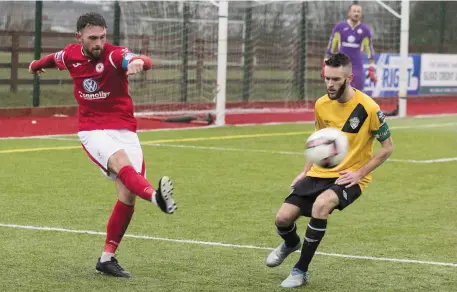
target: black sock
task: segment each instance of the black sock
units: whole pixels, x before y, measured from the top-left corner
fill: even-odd
[[[308,267],[315,253],[320,242],[324,236],[326,231],[327,219],[318,219],[312,217],[309,223],[307,228],[305,237],[302,248],[301,254],[298,262],[296,263],[295,268],[305,272],[308,271]]]
[[[294,224],[286,227],[282,227],[276,226],[277,230],[277,233],[284,239],[286,247],[290,248],[295,246],[300,242],[300,238],[297,234],[296,230],[297,230],[295,223],[292,223]]]

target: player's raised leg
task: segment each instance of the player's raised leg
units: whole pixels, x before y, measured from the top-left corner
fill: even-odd
[[[176,209],[176,204],[173,198],[173,191],[174,189],[173,184],[170,178],[166,176],[162,177],[159,181],[159,186],[157,191],[144,176],[136,170],[130,161],[129,158],[124,150],[119,150],[110,157],[108,161],[108,169],[118,174],[118,178],[125,186],[130,191],[143,199],[154,203],[164,212],[171,215]]]

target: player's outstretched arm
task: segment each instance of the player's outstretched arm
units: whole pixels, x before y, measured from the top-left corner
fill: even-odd
[[[47,68],[52,68],[56,67],[56,65],[54,57],[55,54],[49,54],[38,60],[35,60],[30,63],[29,68],[29,73],[32,74],[38,74],[46,72],[44,69]]]
[[[139,72],[150,70],[152,67],[152,59],[147,56],[141,55],[131,58],[129,61],[126,74],[129,75],[133,75]]]

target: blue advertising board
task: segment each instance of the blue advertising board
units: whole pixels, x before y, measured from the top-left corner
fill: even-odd
[[[365,81],[364,88],[364,92],[373,97],[394,97],[398,95],[399,85],[399,75],[401,59],[399,54],[390,54],[382,53],[375,55],[375,59],[377,78],[377,82],[376,86],[368,77]],[[419,95],[420,90],[421,64],[421,54],[409,54],[408,61],[408,89],[407,94],[408,96]],[[365,57],[364,71],[365,76],[367,76],[369,67],[367,59]]]

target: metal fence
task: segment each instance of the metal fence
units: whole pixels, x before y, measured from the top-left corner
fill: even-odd
[[[77,1],[53,2],[44,1],[41,18],[42,34],[42,53],[49,53],[62,48],[73,40],[77,16],[90,11],[100,12],[106,19],[111,40],[119,38],[120,44],[128,46],[132,50],[168,61],[158,68],[159,73],[147,77],[141,76],[132,80],[132,88],[137,103],[190,102],[207,102],[213,100],[216,88],[217,32],[217,7],[210,1],[186,1],[103,2],[96,4]],[[232,101],[290,101],[317,98],[322,87],[318,72],[333,24],[345,18],[347,9],[353,1],[283,1],[279,2],[257,1],[229,1],[229,29],[227,100]],[[0,91],[9,93],[0,98],[0,107],[11,106],[30,106],[33,80],[27,73],[27,67],[35,52],[34,45],[36,14],[34,1],[5,1],[0,3],[0,83]],[[443,1],[411,1],[409,50],[413,53],[435,52],[440,53],[456,53],[457,32],[454,28],[456,23],[457,2]],[[375,1],[363,1],[364,20],[374,31],[373,43],[377,52],[399,52],[400,21]],[[42,105],[65,105],[74,103],[70,98],[60,98],[71,82],[65,74],[52,74],[41,79]],[[400,11],[400,1],[386,1],[388,5],[396,11]],[[115,33],[114,28],[119,28],[119,36]]]

